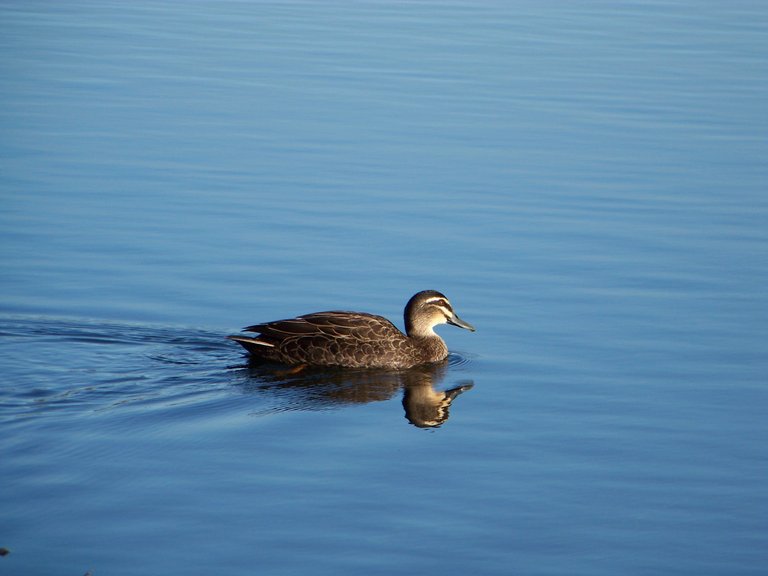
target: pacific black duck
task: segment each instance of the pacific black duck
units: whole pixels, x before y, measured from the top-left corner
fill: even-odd
[[[437,325],[446,323],[473,331],[474,327],[458,317],[447,298],[433,289],[416,293],[407,303],[404,314],[406,333],[404,334],[388,320],[381,316],[358,312],[336,311],[321,312],[245,327],[244,331],[259,333],[256,337],[234,335],[228,337],[241,344],[253,357],[289,365],[330,366],[401,369],[444,360],[449,352],[443,340],[432,329]]]

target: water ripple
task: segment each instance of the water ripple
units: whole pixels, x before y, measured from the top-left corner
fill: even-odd
[[[0,344],[3,348],[4,374],[10,384],[0,391],[0,419],[27,417],[71,411],[95,413],[129,405],[167,404],[179,402],[202,391],[221,390],[227,383],[227,365],[233,353],[221,334],[196,329],[186,329],[181,335],[178,328],[41,318],[15,318],[0,318]]]

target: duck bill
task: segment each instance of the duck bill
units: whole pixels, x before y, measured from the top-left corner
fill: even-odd
[[[447,320],[448,323],[455,326],[474,332],[475,330],[474,326],[462,320],[455,314]]]

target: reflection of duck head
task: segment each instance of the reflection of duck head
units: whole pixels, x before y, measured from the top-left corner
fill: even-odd
[[[272,400],[279,400],[280,410],[313,410],[353,404],[360,404],[388,400],[400,389],[404,390],[403,404],[407,420],[419,427],[437,427],[448,419],[448,409],[453,399],[462,392],[472,387],[471,383],[445,391],[436,391],[435,387],[444,379],[449,361],[420,366],[405,370],[391,371],[363,369],[359,370],[324,368],[308,368],[301,370],[276,369],[258,362],[248,364],[248,378],[243,388],[251,393],[269,394]]]
[[[457,396],[473,387],[473,383],[468,381],[461,385],[444,391],[435,389],[436,380],[432,374],[411,370],[408,380],[405,384],[402,404],[405,410],[405,416],[412,425],[422,428],[435,428],[441,426],[449,417],[449,410],[452,402]]]

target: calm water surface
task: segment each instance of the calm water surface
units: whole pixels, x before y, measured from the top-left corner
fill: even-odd
[[[768,162],[768,8],[760,3],[637,2],[619,3],[573,2],[200,2],[190,3],[6,2],[0,6],[0,426],[0,548],[0,574],[437,574],[764,574],[768,563]],[[441,327],[452,353],[446,364],[402,372],[318,371],[296,374],[250,366],[237,345],[223,338],[246,324],[325,309],[354,309],[383,314],[402,326],[402,307],[414,292],[430,287],[445,292],[476,333]]]

